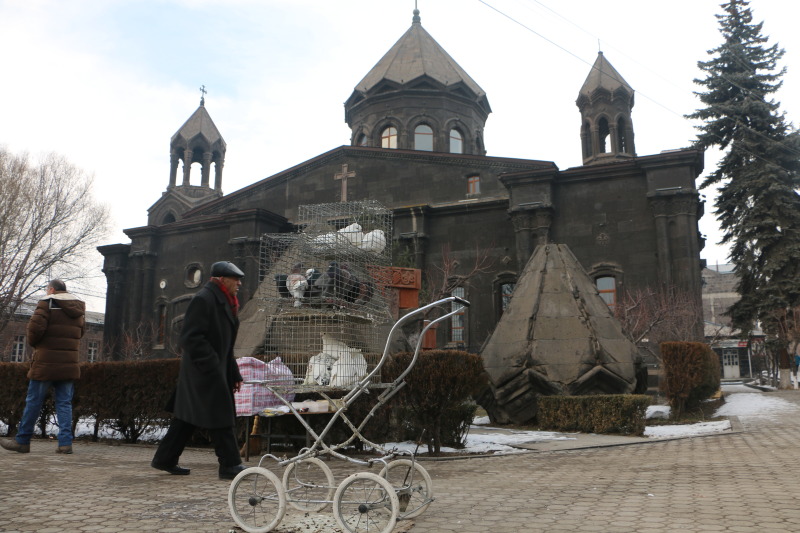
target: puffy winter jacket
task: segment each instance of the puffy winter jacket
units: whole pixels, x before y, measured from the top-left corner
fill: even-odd
[[[80,340],[85,331],[85,303],[67,292],[58,291],[40,300],[34,313],[27,326],[27,341],[34,349],[30,370],[27,375],[29,379],[43,381],[75,380],[80,378],[79,357]]]

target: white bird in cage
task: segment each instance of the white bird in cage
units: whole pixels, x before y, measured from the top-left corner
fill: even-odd
[[[348,346],[343,342],[336,339],[330,339],[328,347],[323,349],[332,350],[330,353],[336,359],[332,365],[330,379],[330,385],[334,387],[348,387],[354,384],[367,375],[367,363],[362,353],[359,349],[353,348]],[[325,345],[325,338],[323,335],[323,345]]]
[[[306,276],[302,273],[303,269],[303,265],[301,263],[297,263],[292,268],[291,273],[287,275],[286,282],[286,287],[290,294],[295,300],[293,306],[297,308],[302,306],[302,302],[301,301],[309,285]]]
[[[341,240],[345,240],[344,236],[337,233],[325,233],[314,237],[311,239],[312,247],[315,253],[321,253],[326,251],[333,247]]]
[[[359,246],[362,244],[363,236],[362,227],[357,223],[353,223],[337,231],[342,235],[346,237],[348,242],[354,246]]]
[[[321,352],[311,357],[308,366],[304,383],[308,385],[319,385],[326,386],[331,383],[331,379],[332,367],[342,352],[348,348],[344,343],[334,338],[329,333],[322,333],[321,336],[323,347]]]
[[[369,252],[378,253],[382,252],[386,246],[386,237],[384,232],[380,229],[376,229],[365,234],[362,240],[360,247],[362,249]]]

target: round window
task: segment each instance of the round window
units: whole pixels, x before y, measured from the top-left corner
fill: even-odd
[[[199,286],[202,281],[202,268],[197,264],[188,265],[186,270],[185,285],[188,288],[193,288]]]

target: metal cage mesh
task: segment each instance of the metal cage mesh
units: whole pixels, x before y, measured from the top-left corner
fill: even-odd
[[[260,250],[262,289],[259,293],[269,317],[265,345],[265,354],[280,356],[296,378],[304,380],[304,385],[339,388],[348,386],[371,371],[382,355],[385,336],[392,318],[389,307],[390,292],[386,290],[390,280],[391,254],[392,212],[373,201],[299,206],[299,233],[262,235]],[[381,377],[376,374],[372,381],[379,382]]]

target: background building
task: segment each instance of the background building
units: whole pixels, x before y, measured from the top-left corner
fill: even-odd
[[[512,296],[516,280],[537,244],[566,243],[596,283],[606,302],[613,306],[623,287],[671,286],[701,297],[699,220],[703,209],[694,181],[703,169],[703,153],[690,148],[639,157],[635,151],[632,112],[635,93],[600,52],[582,87],[576,88],[579,113],[564,109],[564,119],[575,121],[574,149],[582,151],[584,166],[561,170],[548,160],[506,158],[487,155],[484,125],[491,111],[487,95],[423,27],[416,9],[409,29],[358,84],[345,103],[345,120],[352,130],[350,142],[227,195],[221,193],[226,145],[203,102],[171,139],[168,187],[148,211],[148,226],[125,230],[132,242],[100,247],[108,282],[105,342],[116,355],[131,330],[150,331],[150,351],[157,356],[170,354],[185,309],[194,292],[207,281],[211,263],[221,259],[233,260],[246,274],[239,298],[245,303],[255,294],[262,271],[258,250],[261,234],[295,231],[299,206],[344,201],[374,200],[392,210],[394,218],[392,241],[395,265],[422,269],[428,295],[436,285],[472,301],[472,309],[438,330],[438,344],[478,352]],[[541,127],[547,124],[523,124],[520,129]]]
[[[28,301],[19,307],[13,318],[0,334],[0,360],[7,362],[29,362],[34,349],[27,343],[27,335],[26,331],[27,325],[39,301]],[[85,333],[80,345],[80,361],[85,362],[92,362],[99,361],[102,355],[104,320],[104,314],[96,312],[87,311],[85,315]]]

